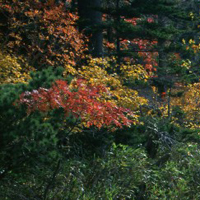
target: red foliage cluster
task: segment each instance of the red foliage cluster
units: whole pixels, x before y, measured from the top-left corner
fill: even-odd
[[[154,52],[152,49],[157,45],[157,40],[151,41],[138,38],[137,38],[130,41],[128,40],[123,40],[121,43],[123,49],[128,49],[132,47],[133,46],[137,46],[138,50],[138,54],[142,59],[143,57],[143,62],[145,69],[150,72],[152,71],[156,71],[156,68],[154,67],[158,66],[158,63],[156,61],[158,54],[158,52]],[[135,26],[137,25],[137,21],[141,20],[139,19],[141,18],[134,18],[130,19],[124,19],[125,21],[130,23]],[[147,18],[147,20],[148,23],[153,23],[154,21],[155,20],[151,17]]]
[[[158,56],[158,52],[154,51],[153,50],[155,45],[157,45],[157,41],[153,41],[138,39],[134,39],[130,41],[129,40],[125,40],[121,41],[121,47],[124,51],[125,48],[127,50],[131,48],[136,49],[135,51],[139,53],[138,54],[142,59],[142,63],[138,63],[141,64],[143,64],[146,70],[150,72],[155,71],[156,71],[156,68],[154,67],[158,66],[158,64],[156,60]]]
[[[36,110],[43,112],[47,112],[54,109],[63,108],[67,117],[71,113],[75,118],[81,117],[82,122],[86,122],[88,127],[93,125],[99,128],[103,126],[116,125],[114,126],[122,127],[122,125],[129,126],[132,121],[127,118],[125,114],[131,114],[129,110],[121,107],[117,107],[115,104],[108,102],[102,102],[97,99],[100,99],[102,93],[108,92],[105,86],[94,86],[88,85],[86,81],[82,79],[77,79],[79,80],[73,82],[73,86],[72,90],[70,89],[71,85],[69,86],[66,81],[58,80],[54,83],[50,89],[40,88],[31,92],[26,92],[20,95],[20,104],[25,104],[28,108],[28,113],[34,112]],[[74,88],[77,88],[77,91],[74,91]]]
[[[141,20],[139,18],[135,18],[127,19],[124,18],[125,21],[130,23],[134,25],[135,27],[137,24],[137,20]],[[123,17],[122,16],[122,18],[123,18]]]
[[[131,40],[125,39],[120,38],[120,49],[123,50],[129,50],[134,52],[135,51],[140,57],[141,58],[140,61],[133,59],[129,57],[124,57],[124,61],[129,62],[136,64],[140,64],[144,65],[145,69],[149,72],[157,71],[156,70],[156,68],[158,65],[157,61],[156,61],[158,57],[158,52],[154,51],[155,48],[158,42],[155,40],[151,41],[151,40],[136,38]],[[137,26],[139,21],[141,21],[141,19],[139,18],[126,18],[122,16],[121,19],[128,23],[132,24],[133,26]],[[106,41],[107,42],[104,42],[109,51],[116,51],[116,45],[114,42],[110,42]],[[149,17],[145,20],[149,23],[153,23],[154,22],[154,18],[153,17]],[[106,17],[105,15],[104,18]]]

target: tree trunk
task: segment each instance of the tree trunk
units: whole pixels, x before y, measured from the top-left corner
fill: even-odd
[[[120,65],[121,58],[119,57],[121,56],[120,53],[120,39],[117,32],[117,46],[116,44],[117,48],[117,64]],[[116,3],[116,10],[120,9],[119,8],[119,0],[117,0]],[[118,23],[120,23],[120,15],[118,15],[116,21]]]
[[[102,14],[100,11],[96,10],[101,7],[101,0],[78,0],[78,9],[80,20],[79,26],[79,30],[84,32],[89,38],[89,51],[92,55],[94,57],[101,57],[103,53],[103,47],[102,49],[103,41],[103,37],[101,25],[102,23]]]

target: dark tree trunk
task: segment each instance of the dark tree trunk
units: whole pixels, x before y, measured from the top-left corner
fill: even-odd
[[[159,67],[157,72],[158,74],[158,86],[157,84],[158,90],[159,95],[160,94],[161,99],[162,101],[162,96],[163,92],[166,92],[165,77],[167,74],[166,65],[167,67],[167,59],[166,61],[167,54],[165,52],[165,48],[166,40],[164,39],[159,38],[158,41],[158,54],[159,52],[158,63]],[[158,16],[158,23],[159,23],[161,27],[165,27],[167,23],[165,18],[162,16]]]
[[[89,51],[93,56],[94,57],[101,57],[103,52],[102,43],[103,45],[103,37],[101,25],[102,23],[102,13],[97,9],[101,7],[101,0],[78,0],[78,11],[80,19],[79,26],[79,30],[84,32],[88,37],[89,35]]]
[[[117,46],[116,44],[117,48],[117,57],[118,55],[117,62],[119,66],[120,64],[121,59],[120,56],[120,39],[118,35],[118,32],[117,34]],[[116,3],[116,10],[120,9],[119,8],[119,0],[117,0]],[[116,21],[118,23],[120,23],[120,15],[118,15]]]

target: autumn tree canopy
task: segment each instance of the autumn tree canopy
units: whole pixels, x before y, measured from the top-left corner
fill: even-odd
[[[153,200],[158,199],[177,200],[200,200],[199,184],[200,180],[199,169],[200,149],[199,144],[200,120],[199,115],[200,103],[199,39],[199,1],[169,0],[93,0],[35,0],[31,1],[21,0],[0,0],[0,7],[0,193],[0,200],[62,200],[66,199],[75,200]]]
[[[77,29],[75,22],[78,18],[76,14],[71,13],[64,3],[57,4],[50,1],[45,2],[36,0],[32,1],[5,1],[0,2],[1,16],[3,17],[3,21],[7,23],[7,28],[2,24],[1,29],[2,39],[5,38],[2,42],[4,46],[10,51],[19,55],[26,55],[31,65],[37,68],[41,69],[47,66],[62,66],[68,68],[68,65],[75,66],[80,60],[84,56],[83,53],[87,48],[85,44],[86,39]]]

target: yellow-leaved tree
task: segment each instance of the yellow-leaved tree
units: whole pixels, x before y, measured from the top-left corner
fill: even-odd
[[[29,75],[30,71],[34,71],[34,68],[28,65],[28,64],[25,59],[22,58],[24,57],[17,57],[4,52],[0,51],[0,84],[7,83],[16,83],[23,82],[23,83],[27,82],[30,77]]]
[[[171,98],[171,103],[172,107],[178,107],[184,112],[183,121],[185,126],[191,128],[200,128],[200,114],[199,116],[200,110],[200,83],[195,83],[187,86],[184,86],[182,89],[183,94],[180,97],[176,96]]]
[[[135,122],[139,121],[138,120],[139,114],[139,110],[140,106],[148,103],[148,100],[143,97],[139,96],[137,91],[126,86],[124,82],[131,79],[144,80],[148,79],[148,75],[146,71],[142,66],[138,65],[131,65],[129,64],[125,65],[125,64],[121,66],[121,72],[120,76],[115,72],[118,67],[115,58],[111,58],[95,58],[89,59],[87,65],[82,66],[82,68],[78,70],[77,75],[87,80],[90,84],[97,85],[105,85],[109,91],[109,93],[105,94],[103,99],[99,99],[99,101],[112,102],[118,106],[121,106],[129,109],[134,112],[133,117]],[[108,72],[112,69],[111,73]]]

